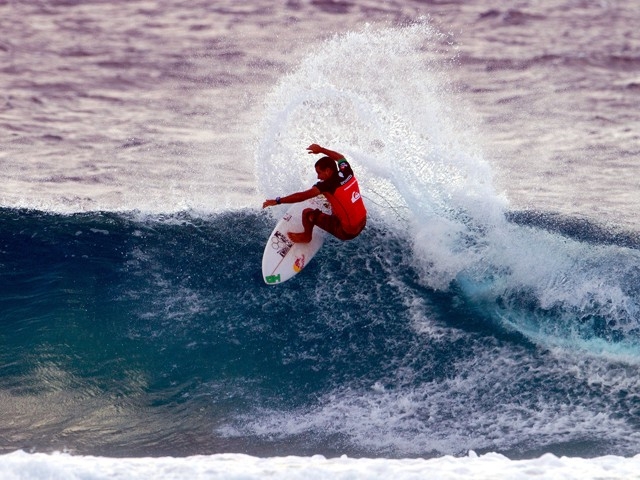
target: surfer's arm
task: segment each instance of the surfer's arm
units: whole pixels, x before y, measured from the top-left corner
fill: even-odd
[[[345,157],[341,153],[330,150],[323,147],[317,144],[311,144],[307,149],[309,154],[323,154],[335,161],[343,159]]]
[[[266,200],[263,204],[263,208],[274,206],[280,204],[289,204],[298,203],[312,198],[321,194],[321,192],[315,185],[308,190],[294,193],[284,197],[278,197],[275,199],[270,199]]]

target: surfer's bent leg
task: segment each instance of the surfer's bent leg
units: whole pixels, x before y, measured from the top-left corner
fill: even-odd
[[[318,227],[324,230],[339,239],[345,240],[343,231],[339,220],[337,216],[332,215],[328,215],[324,213],[319,210],[316,210],[316,214],[314,218],[314,224]]]
[[[299,233],[293,232],[288,232],[288,236],[293,242],[298,243],[307,243],[311,241],[312,237],[312,232],[313,228],[317,221],[318,214],[323,214],[317,209],[312,209],[308,208],[303,210],[302,215],[302,222],[304,231]]]
[[[327,215],[316,209],[317,214],[315,216],[313,224],[318,227],[326,231],[339,239],[344,241],[356,238],[364,228],[366,224],[366,219],[362,221],[360,225],[357,226],[349,231],[345,230],[338,217],[334,215]]]

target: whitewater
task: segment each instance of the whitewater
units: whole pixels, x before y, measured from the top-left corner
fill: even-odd
[[[228,2],[52,2],[0,4],[3,103],[0,116],[4,184],[0,197],[0,341],[0,478],[389,478],[640,478],[640,245],[636,113],[640,39],[633,27],[637,13],[623,2],[567,2],[524,1],[503,10],[478,1],[427,5],[402,2],[254,2],[249,6]],[[261,211],[262,200],[305,189],[316,180],[305,146],[316,142],[345,154],[357,174],[370,217],[366,230],[353,242],[328,241],[304,272],[283,286],[264,286],[259,270],[263,244],[282,210]]]

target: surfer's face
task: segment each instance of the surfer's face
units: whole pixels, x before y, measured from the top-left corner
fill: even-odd
[[[324,169],[317,167],[315,167],[317,174],[317,178],[322,181],[325,181],[331,178],[333,174],[334,173],[332,169]]]

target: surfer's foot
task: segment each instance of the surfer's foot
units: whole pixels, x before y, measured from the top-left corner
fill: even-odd
[[[290,240],[295,243],[308,243],[310,242],[312,237],[304,232],[297,233],[295,232],[288,232],[287,234]]]

